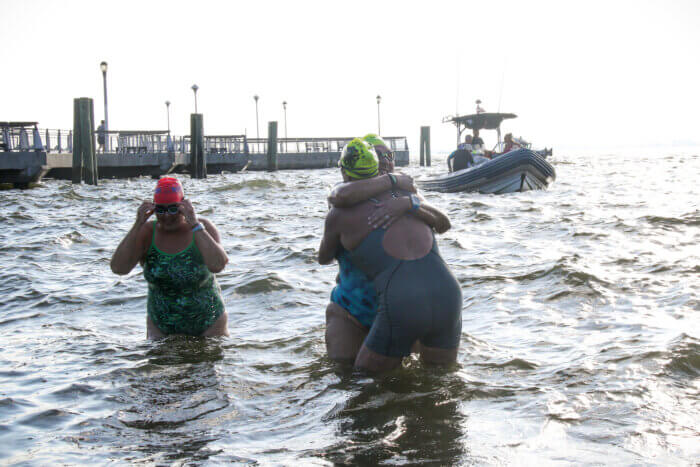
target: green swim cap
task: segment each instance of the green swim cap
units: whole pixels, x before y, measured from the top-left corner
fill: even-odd
[[[378,159],[373,149],[370,144],[356,137],[344,147],[338,164],[345,172],[350,177],[356,179],[361,179],[372,178],[378,174]]]
[[[382,145],[386,146],[387,148],[389,147],[387,143],[379,136],[377,134],[371,133],[366,135],[361,139],[373,146]]]

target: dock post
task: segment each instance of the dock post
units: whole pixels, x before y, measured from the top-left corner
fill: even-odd
[[[46,151],[48,154],[51,150],[51,144],[49,131],[47,128],[45,131],[45,145]]]
[[[425,165],[425,148],[424,143],[425,131],[425,127],[421,126],[420,137],[420,141],[419,145],[420,149],[420,157],[419,162],[421,167]]]
[[[191,162],[191,177],[197,179],[206,178],[207,174],[206,167],[206,162],[204,150],[203,121],[203,115],[196,113],[191,115],[191,143],[190,150]]]
[[[87,148],[87,153],[85,153],[85,159],[87,162],[87,168],[88,172],[85,181],[91,185],[98,185],[98,167],[96,149],[94,109],[93,98],[88,98],[85,105],[89,113],[88,130],[85,134],[87,137],[87,144],[83,147]]]
[[[431,166],[431,161],[430,138],[430,126],[421,126],[420,151],[420,166]]]
[[[426,130],[426,136],[425,140],[426,148],[426,166],[430,167],[431,165],[431,157],[430,130],[430,126],[427,126],[425,132]]]
[[[80,184],[82,180],[82,157],[80,139],[73,137],[72,151],[72,184]],[[80,117],[80,99],[76,98],[74,100],[74,114],[73,135],[79,134],[79,129],[81,120]]]
[[[72,183],[77,184],[84,180],[88,184],[97,185],[97,166],[95,153],[93,109],[93,102],[91,98],[76,98],[74,101],[74,119],[72,153],[73,157],[72,172]]]
[[[267,159],[268,171],[276,171],[278,168],[277,139],[277,121],[269,121],[268,124],[268,134],[267,155]]]

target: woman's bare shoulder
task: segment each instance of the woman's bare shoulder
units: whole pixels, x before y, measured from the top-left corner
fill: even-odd
[[[144,239],[148,238],[150,241],[150,238],[153,234],[155,227],[156,222],[154,221],[149,221],[147,222],[146,222],[140,227],[139,232],[139,238]]]

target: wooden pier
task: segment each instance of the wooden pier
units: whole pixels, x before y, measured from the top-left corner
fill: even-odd
[[[249,139],[244,135],[203,136],[203,143],[206,173],[211,174],[240,171],[244,167],[248,170],[280,170],[313,169],[336,167],[343,147],[353,137]],[[0,182],[22,188],[46,178],[70,180],[74,163],[72,131],[64,130],[40,130],[35,122],[0,122],[1,135],[0,144]],[[110,152],[96,154],[98,178],[126,178],[143,176],[159,177],[171,173],[192,175],[191,136],[170,136],[167,131],[110,131],[108,135]],[[410,162],[406,137],[384,137],[395,154],[397,166],[406,166]],[[273,149],[277,165],[271,169],[269,149]]]

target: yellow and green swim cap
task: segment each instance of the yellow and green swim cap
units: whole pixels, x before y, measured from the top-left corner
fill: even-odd
[[[366,142],[359,138],[355,138],[344,147],[338,164],[348,176],[354,179],[362,179],[371,178],[378,175],[378,159],[370,143]]]
[[[364,141],[368,143],[374,147],[375,146],[382,145],[388,148],[389,147],[385,141],[379,136],[378,135],[373,133],[369,133],[362,138]]]

